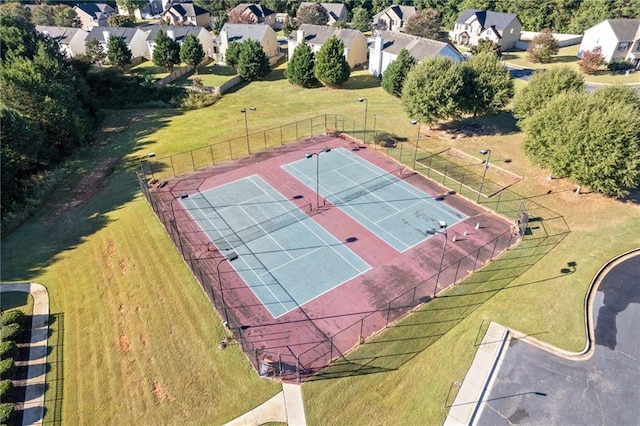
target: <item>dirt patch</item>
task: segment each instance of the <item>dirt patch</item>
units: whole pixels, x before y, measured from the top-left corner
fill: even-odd
[[[159,402],[162,402],[166,400],[170,402],[174,401],[176,399],[163,390],[163,389],[157,380],[153,380],[153,393],[156,398]]]
[[[128,339],[126,335],[121,335],[119,341],[120,345],[120,349],[124,352],[128,352],[130,345],[128,341]]]
[[[112,262],[111,258],[115,252],[115,244],[113,241],[109,241],[106,251],[104,262],[105,262],[106,267],[110,268],[112,266]]]
[[[119,261],[120,271],[123,276],[127,275],[128,271],[130,267],[130,262],[128,258],[124,258]]]

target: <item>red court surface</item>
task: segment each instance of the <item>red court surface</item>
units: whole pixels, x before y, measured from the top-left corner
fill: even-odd
[[[214,302],[223,318],[219,296],[223,296],[232,330],[254,367],[259,370],[265,356],[282,362],[276,370],[283,380],[295,380],[309,376],[389,324],[405,315],[414,307],[432,299],[445,235],[436,235],[401,254],[330,203],[318,211],[309,209],[316,204],[316,193],[288,174],[279,166],[302,159],[306,153],[317,152],[326,147],[354,149],[351,140],[330,136],[319,136],[168,180],[150,190],[163,216],[165,225],[175,222],[182,241],[180,248],[191,265],[197,264],[200,270],[194,273],[204,287],[212,282]],[[252,175],[257,175],[298,206],[373,268],[275,320],[267,310],[230,266],[212,246],[208,238],[176,200],[183,194],[193,194]],[[434,197],[444,195],[440,201],[466,215],[467,219],[448,228],[448,239],[442,267],[458,264],[439,275],[438,293],[465,277],[517,241],[511,234],[512,223],[457,195],[404,167],[370,145],[352,152]],[[217,266],[221,271],[222,290],[217,281]],[[200,271],[207,275],[208,279],[202,279]]]

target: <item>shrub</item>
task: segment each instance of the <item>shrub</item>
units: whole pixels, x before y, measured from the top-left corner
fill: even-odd
[[[12,420],[14,416],[14,409],[13,404],[9,403],[1,403],[0,406],[0,424],[5,425],[3,424],[8,424],[12,423]]]
[[[615,59],[610,62],[607,66],[608,69],[612,72],[618,72],[628,70],[628,69],[632,69],[633,67],[630,62],[620,59]]]
[[[0,359],[10,358],[14,357],[17,351],[17,346],[14,341],[10,340],[3,340],[0,344]]]
[[[13,310],[11,311],[3,312],[0,318],[0,324],[4,326],[13,323],[17,323],[21,325],[24,325],[25,316],[23,312],[18,310]]]
[[[16,368],[15,366],[15,362],[13,358],[7,358],[0,361],[0,380],[11,379],[14,377]]]
[[[398,137],[394,133],[380,132],[375,135],[374,138],[375,143],[384,147],[397,147]]]
[[[23,327],[17,323],[10,323],[12,324],[3,325],[0,331],[0,339],[4,341],[5,340],[13,340],[23,331]]]
[[[189,92],[186,97],[183,98],[180,107],[183,109],[190,110],[203,108],[212,105],[216,103],[220,97],[218,94],[210,93],[203,93]]]
[[[7,401],[12,400],[14,393],[14,388],[13,384],[10,379],[6,379],[1,381],[0,382],[0,401]]]

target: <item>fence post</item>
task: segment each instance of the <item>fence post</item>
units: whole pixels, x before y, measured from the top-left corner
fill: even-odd
[[[333,360],[333,336],[331,336],[329,340],[330,342],[330,361]]]
[[[310,121],[310,137],[313,136],[313,118],[311,118]]]
[[[326,130],[327,127],[327,116],[328,115],[324,114],[324,126]]]
[[[391,303],[390,301],[388,305],[388,309],[386,323],[385,327],[388,326],[389,322],[390,313],[391,307]]]
[[[299,355],[296,354],[295,356],[296,362],[296,367],[297,383],[299,384],[301,383],[300,374],[300,366]]]
[[[281,125],[279,129],[280,131],[280,145],[283,145],[283,140],[282,127]]]
[[[267,143],[266,134],[266,130],[264,130],[263,133],[264,147],[266,151],[267,148]]]
[[[363,334],[364,318],[362,318],[361,321],[360,333],[359,336],[360,336],[359,343],[362,343],[364,340]]]
[[[296,128],[296,141],[298,138],[298,121],[295,122]]]
[[[414,287],[413,291],[412,300],[412,307],[416,306],[415,305],[415,298],[417,287],[418,286]]]
[[[454,278],[454,283],[458,281],[458,274],[460,266],[464,257],[458,261],[458,266],[457,264],[456,272]],[[465,257],[467,257],[466,255]]]
[[[476,270],[476,266],[479,256],[481,248],[481,247],[477,249],[478,253],[476,256],[475,261],[474,259],[474,263],[473,272],[477,271]]]
[[[209,145],[210,149],[211,159],[211,164],[214,165],[215,163],[213,151],[213,145]]]
[[[492,259],[494,258],[494,254],[497,247],[497,246],[500,236],[498,236],[497,238],[496,236],[494,247],[491,254],[490,259]]]
[[[176,176],[173,160],[173,156],[170,156],[170,160],[172,169],[172,172],[174,177]]]
[[[228,146],[230,158],[233,159],[233,155],[231,145],[231,140],[228,140]]]
[[[192,163],[192,170],[195,171],[196,169],[193,153],[193,150],[190,151],[190,152]]]

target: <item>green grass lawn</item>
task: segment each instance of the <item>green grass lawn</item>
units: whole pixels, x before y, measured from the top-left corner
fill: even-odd
[[[207,64],[209,65],[198,67],[198,74],[192,73],[186,74],[175,81],[171,84],[180,85],[192,85],[195,78],[200,78],[204,87],[218,87],[237,74],[232,67],[224,65],[212,63]]]
[[[219,319],[136,187],[133,170],[142,155],[153,150],[159,157],[244,135],[242,107],[257,106],[247,117],[251,133],[320,114],[343,114],[362,125],[366,104],[357,102],[359,96],[368,99],[368,128],[384,129],[412,139],[416,134],[398,100],[380,89],[378,80],[363,71],[355,72],[343,89],[300,89],[284,80],[282,65],[264,81],[240,85],[213,106],[195,111],[155,110],[111,112],[97,143],[68,164],[68,177],[41,212],[2,240],[1,269],[3,281],[36,281],[48,287],[53,317],[45,423],[221,424],[262,403],[280,389],[277,384],[259,379],[235,344],[222,352],[216,348],[224,333]],[[453,140],[434,135],[422,139],[421,146],[435,150],[451,146],[475,156],[481,148],[492,149],[491,161],[526,178],[513,188],[525,198],[542,204],[564,216],[572,232],[560,237],[542,238],[540,233],[452,290],[349,355],[349,362],[331,367],[338,377],[303,384],[308,424],[434,424],[443,422],[450,385],[463,378],[477,350],[477,341],[491,319],[569,350],[579,350],[585,345],[583,303],[588,284],[601,265],[615,255],[640,244],[640,209],[637,200],[619,201],[593,194],[573,195],[573,186],[562,180],[546,181],[548,173],[530,164],[522,151],[523,136],[508,113],[486,121],[495,130],[486,135]],[[121,158],[114,171],[95,182],[100,192],[71,209],[68,205],[83,197],[72,190],[77,186],[86,187],[86,175],[110,158]],[[561,273],[569,261],[577,263],[574,273]]]
[[[153,63],[153,61],[145,61],[135,66],[130,68],[128,72],[132,75],[149,76],[155,79],[160,79],[165,77],[169,75],[169,73],[165,67],[158,66]],[[176,68],[180,66],[182,65],[177,65]]]
[[[522,67],[537,69],[545,69],[562,66],[567,66],[578,72],[581,72],[578,65],[579,58],[577,56],[579,45],[576,45],[560,48],[558,54],[553,57],[550,63],[545,64],[529,62],[526,57],[528,52],[522,51],[505,52],[502,57],[502,60],[508,63]],[[613,84],[636,83],[640,83],[640,72],[632,73],[628,76],[621,74],[613,74],[608,71],[603,71],[595,75],[591,75],[583,74],[585,81],[593,83]]]

